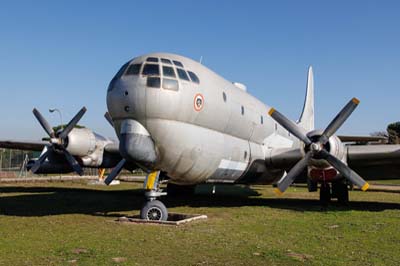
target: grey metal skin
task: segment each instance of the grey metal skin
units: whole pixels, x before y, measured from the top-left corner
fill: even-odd
[[[180,61],[184,65],[184,69],[195,73],[200,78],[200,84],[179,79],[179,87],[178,91],[161,88],[151,88],[146,86],[147,76],[139,75],[123,75],[119,78],[112,81],[108,89],[107,98],[108,111],[113,121],[117,135],[120,139],[120,151],[124,158],[132,161],[139,151],[143,148],[153,164],[152,169],[165,171],[173,183],[185,185],[206,182],[239,182],[244,179],[251,166],[264,169],[260,175],[263,183],[271,183],[280,177],[284,172],[265,169],[265,161],[271,142],[270,136],[278,136],[281,144],[280,148],[300,147],[298,140],[288,134],[286,130],[273,121],[267,113],[270,108],[235,84],[226,80],[204,66],[190,59],[178,55],[163,53],[154,53],[134,58],[129,64],[144,63],[147,57],[154,57]],[[145,138],[139,141],[126,138],[125,125],[132,123],[144,128],[148,132],[149,138]],[[195,98],[197,94],[202,94],[204,101],[201,110],[195,110]],[[145,143],[149,146],[138,148],[135,143]],[[171,66],[159,62],[158,65]],[[163,76],[161,70],[161,81]]]

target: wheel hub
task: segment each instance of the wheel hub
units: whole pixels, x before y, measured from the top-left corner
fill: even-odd
[[[159,208],[153,207],[148,210],[147,215],[148,220],[162,220],[162,212]]]

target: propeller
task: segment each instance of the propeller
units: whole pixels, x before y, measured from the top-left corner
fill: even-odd
[[[35,107],[32,112],[39,122],[42,127],[50,137],[50,145],[52,149],[62,153],[74,171],[80,175],[83,175],[83,171],[77,160],[66,150],[65,144],[67,143],[67,139],[68,135],[78,123],[79,121],[85,113],[87,109],[84,106],[71,120],[64,129],[60,132],[56,133],[47,121],[42,115]],[[42,154],[32,167],[31,170],[34,173],[39,169],[50,153],[52,151],[48,150]]]
[[[104,182],[107,185],[111,184],[111,183],[119,174],[123,169],[126,162],[126,159],[123,158],[111,172],[107,177]]]
[[[114,123],[112,118],[110,114],[108,113],[110,112],[106,112],[104,115],[105,118],[109,123],[112,127],[114,127]]]
[[[326,147],[330,137],[334,135],[335,133],[349,117],[358,105],[360,101],[356,98],[354,98],[349,101],[325,129],[320,137],[316,140],[310,139],[304,129],[299,126],[274,109],[275,108],[271,108],[268,113],[273,119],[292,134],[302,141],[305,145],[306,154],[288,173],[279,180],[275,189],[275,192],[280,195],[293,183],[295,179],[308,165],[311,159],[324,159],[344,177],[352,183],[360,187],[364,191],[368,189],[369,185],[365,180],[334,155],[330,154]]]

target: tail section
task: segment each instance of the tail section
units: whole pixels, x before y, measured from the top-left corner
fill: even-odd
[[[312,67],[310,66],[308,70],[308,74],[307,85],[306,94],[303,108],[302,113],[298,121],[298,124],[308,132],[315,129],[314,118],[314,81]]]

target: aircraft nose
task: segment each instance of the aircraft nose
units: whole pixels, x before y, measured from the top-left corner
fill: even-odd
[[[108,110],[115,123],[115,119],[120,120],[126,119],[130,118],[141,122],[142,124],[145,117],[145,87],[141,80],[136,77],[131,77],[125,78],[123,77],[113,83],[113,87],[108,90],[107,95],[107,104]]]
[[[151,168],[155,164],[157,160],[157,152],[153,141],[149,133],[145,127],[137,121],[132,119],[124,119],[121,124],[120,139],[119,150],[123,158],[127,159],[126,160],[134,162],[147,168]]]

